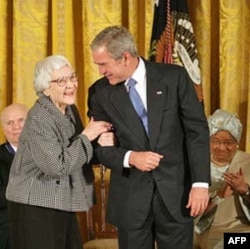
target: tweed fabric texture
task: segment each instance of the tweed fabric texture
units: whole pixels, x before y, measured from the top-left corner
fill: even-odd
[[[46,207],[69,211],[81,211],[88,210],[93,204],[93,182],[94,176],[91,167],[88,163],[92,157],[93,153],[92,145],[86,136],[81,134],[83,128],[78,111],[74,105],[67,107],[65,115],[53,104],[49,97],[41,96],[36,102],[29,112],[28,116],[19,141],[19,146],[11,168],[9,181],[6,194],[7,199],[15,202]]]

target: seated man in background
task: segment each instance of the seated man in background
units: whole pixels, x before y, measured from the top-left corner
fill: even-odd
[[[6,142],[0,145],[0,249],[10,249],[9,242],[9,232],[7,214],[7,205],[5,195],[5,191],[7,186],[9,174],[10,167],[16,150],[18,145],[18,140],[24,124],[27,115],[28,109],[25,105],[16,103],[8,106],[1,112],[0,117],[1,123],[6,140]]]
[[[250,191],[249,187],[250,183],[250,154],[242,151],[238,150],[242,131],[242,124],[236,115],[224,110],[218,109],[208,119],[210,135],[211,170],[210,200],[206,211],[197,219],[195,227],[195,244],[194,248],[198,249],[223,249],[224,245],[223,238],[225,233],[233,233],[250,232]]]

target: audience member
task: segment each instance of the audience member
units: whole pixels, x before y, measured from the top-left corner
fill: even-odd
[[[250,232],[250,191],[249,187],[250,183],[250,154],[249,154],[238,149],[242,131],[242,124],[236,115],[221,109],[217,109],[208,119],[210,134],[211,166],[211,173],[212,183],[210,189],[210,200],[207,209],[202,216],[197,219],[197,223],[195,227],[195,248],[206,249],[223,249],[224,245],[223,238],[225,233],[233,233]]]
[[[0,115],[1,124],[6,140],[6,142],[0,145],[0,249],[10,249],[9,240],[9,227],[7,209],[7,202],[5,197],[5,193],[8,181],[10,168],[18,145],[18,141],[27,115],[28,109],[24,104],[15,103],[8,106],[3,109]]]

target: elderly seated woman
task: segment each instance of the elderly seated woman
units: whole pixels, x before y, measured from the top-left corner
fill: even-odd
[[[242,124],[236,115],[224,110],[218,109],[208,119],[210,134],[211,168],[210,200],[207,208],[203,215],[197,218],[195,228],[194,248],[198,249],[223,249],[223,241],[224,233],[233,233],[250,232],[250,193],[249,189],[250,181],[250,154],[242,151],[238,150],[242,131]]]

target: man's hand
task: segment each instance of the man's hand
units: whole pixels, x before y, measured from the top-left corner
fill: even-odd
[[[130,165],[135,167],[139,170],[144,171],[151,171],[160,165],[159,164],[160,161],[163,157],[163,155],[160,155],[160,154],[148,151],[144,152],[138,152],[132,151],[129,158],[129,163]]]
[[[190,215],[194,217],[199,215],[203,213],[206,209],[208,204],[209,199],[209,195],[208,188],[196,187],[192,187],[189,194],[189,199],[186,208],[190,208]]]

